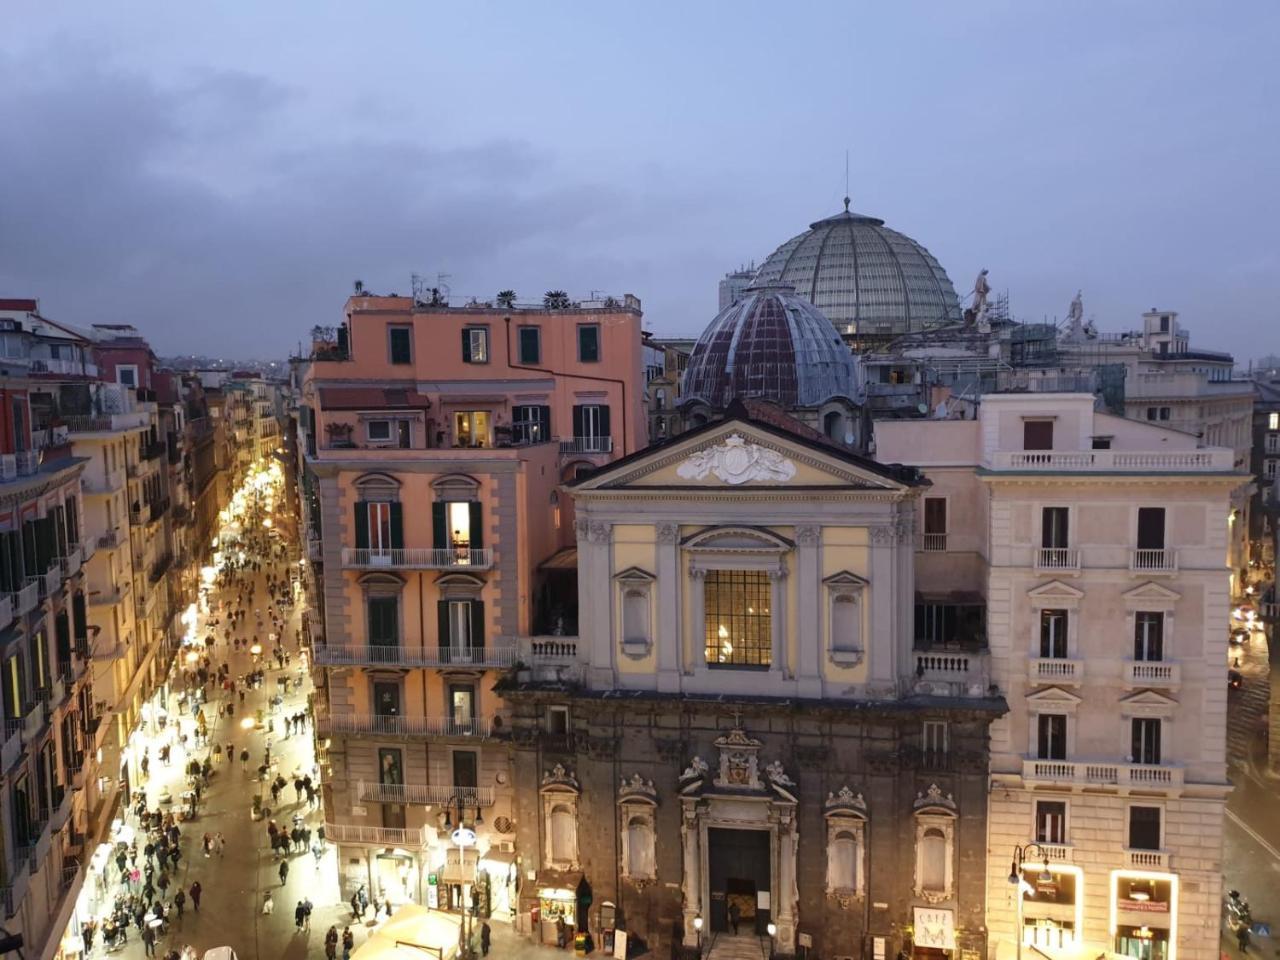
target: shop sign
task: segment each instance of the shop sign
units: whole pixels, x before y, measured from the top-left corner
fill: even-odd
[[[1151,900],[1122,899],[1118,900],[1117,905],[1119,909],[1132,912],[1168,913],[1169,909],[1169,903]]]
[[[953,912],[949,909],[914,907],[914,942],[916,946],[951,950],[955,949],[955,937]]]

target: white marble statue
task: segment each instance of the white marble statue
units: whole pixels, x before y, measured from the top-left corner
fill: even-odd
[[[778,452],[748,441],[736,432],[727,438],[723,444],[694,453],[677,467],[677,475],[685,479],[702,480],[710,474],[723,482],[736,485],[752,481],[771,482],[787,482],[795,476],[796,469],[793,463]]]

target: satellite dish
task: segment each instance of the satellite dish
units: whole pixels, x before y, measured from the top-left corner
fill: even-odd
[[[928,404],[922,402],[917,405],[917,409],[919,413],[923,414],[927,414],[929,409]]]

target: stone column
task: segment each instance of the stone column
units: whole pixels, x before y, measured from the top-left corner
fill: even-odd
[[[681,629],[677,639],[680,666],[685,675],[692,675],[696,669],[705,669],[705,582],[706,570],[692,566],[689,572],[691,639],[687,642]],[[683,626],[683,611],[677,611],[676,616]]]
[[[798,920],[797,853],[799,844],[794,808],[785,807],[778,810],[776,825],[778,866],[777,875],[777,889],[771,896],[771,916],[777,928],[774,946],[776,954],[788,956],[794,955],[796,951],[796,935]]]
[[[686,798],[682,803],[682,817],[681,830],[683,849],[683,869],[682,873],[684,946],[697,949],[699,937],[693,922],[695,918],[702,915],[701,892],[702,887],[701,866],[700,833],[697,814],[696,800]],[[709,919],[704,916],[704,925]]]
[[[821,664],[825,649],[823,625],[824,599],[821,595],[820,538],[821,527],[815,525],[801,525],[795,531],[797,544],[796,557],[798,602],[797,619],[797,675],[800,697],[820,697],[822,692]]]
[[[897,552],[895,531],[893,525],[871,526],[870,563],[870,591],[869,632],[866,644],[868,667],[868,685],[878,688],[896,688],[897,678],[895,616],[894,606],[899,601],[895,593]]]
[[[768,574],[771,581],[771,598],[773,606],[771,620],[773,670],[784,679],[790,679],[794,675],[788,659],[787,628],[788,624],[786,596],[787,584],[787,572],[785,568],[779,567],[778,569],[770,570]]]

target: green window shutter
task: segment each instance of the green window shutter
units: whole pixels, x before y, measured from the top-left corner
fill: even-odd
[[[398,549],[403,548],[403,526],[402,505],[399,501],[390,503],[390,527],[391,545],[393,549]]]
[[[471,644],[473,649],[483,649],[485,645],[484,602],[480,600],[471,600],[470,607]]]
[[[446,528],[446,502],[434,502],[432,506],[432,545],[434,549],[440,550],[447,549],[449,545],[448,532]]]
[[[361,500],[356,502],[354,515],[355,537],[355,545],[357,549],[367,549],[369,542],[368,518],[367,503]]]
[[[442,600],[437,602],[437,612],[438,646],[441,650],[446,650],[450,645],[449,628],[449,606],[447,601]]]
[[[464,328],[461,333],[462,359],[464,363],[471,363],[472,361],[469,332]]]
[[[473,501],[469,503],[470,546],[477,549],[482,548],[484,544],[482,523],[483,517],[483,508],[481,503]]]
[[[599,427],[600,437],[607,438],[611,436],[610,413],[610,407],[606,405],[599,406]]]

